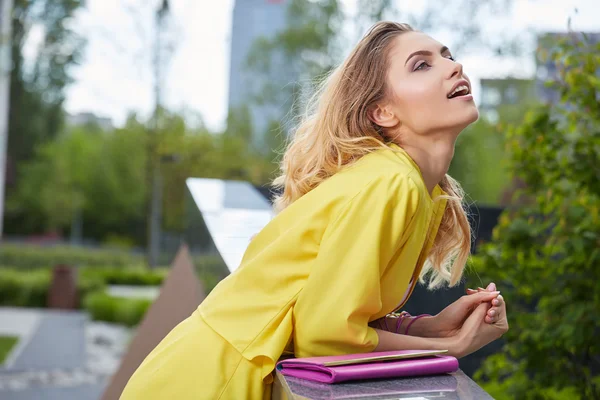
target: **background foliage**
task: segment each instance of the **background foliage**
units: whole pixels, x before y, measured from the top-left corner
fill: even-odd
[[[560,103],[540,107],[529,114],[523,124],[511,130],[508,139],[511,174],[523,181],[525,187],[515,194],[515,207],[504,213],[494,233],[494,241],[485,246],[476,261],[484,278],[496,282],[507,301],[511,326],[504,351],[488,358],[477,378],[489,381],[488,388],[497,399],[529,399],[562,398],[600,399],[600,347],[597,340],[600,330],[597,313],[600,308],[600,108],[599,104],[600,80],[598,73],[600,44],[593,44],[568,38],[548,54],[558,66],[558,75],[552,85],[560,94]]]

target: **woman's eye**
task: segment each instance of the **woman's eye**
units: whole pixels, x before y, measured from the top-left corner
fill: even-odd
[[[457,60],[451,55],[447,56],[448,60],[449,58],[450,60],[455,62]]]
[[[422,62],[416,66],[414,70],[416,71],[418,70],[422,70],[426,69],[425,67],[429,68],[431,66],[426,62],[424,61]]]

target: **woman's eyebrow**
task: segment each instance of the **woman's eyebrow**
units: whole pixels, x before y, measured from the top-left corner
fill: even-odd
[[[405,66],[411,58],[417,55],[423,55],[430,56],[434,54],[430,51],[426,50],[420,50],[414,52],[409,55],[405,63]],[[442,54],[448,51],[449,50],[447,46],[442,46],[440,50],[440,54]]]

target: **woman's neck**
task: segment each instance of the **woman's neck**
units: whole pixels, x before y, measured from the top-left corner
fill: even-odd
[[[414,161],[418,165],[427,188],[431,195],[434,188],[444,177],[448,170],[454,154],[455,139],[455,135],[431,136],[415,136],[409,141],[402,141],[400,145]]]

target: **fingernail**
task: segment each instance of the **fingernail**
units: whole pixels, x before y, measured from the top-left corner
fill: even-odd
[[[496,287],[494,283],[492,282],[487,286],[487,290],[488,290],[492,291],[496,289]]]
[[[495,315],[495,310],[492,310],[489,312],[489,316],[492,317]]]

